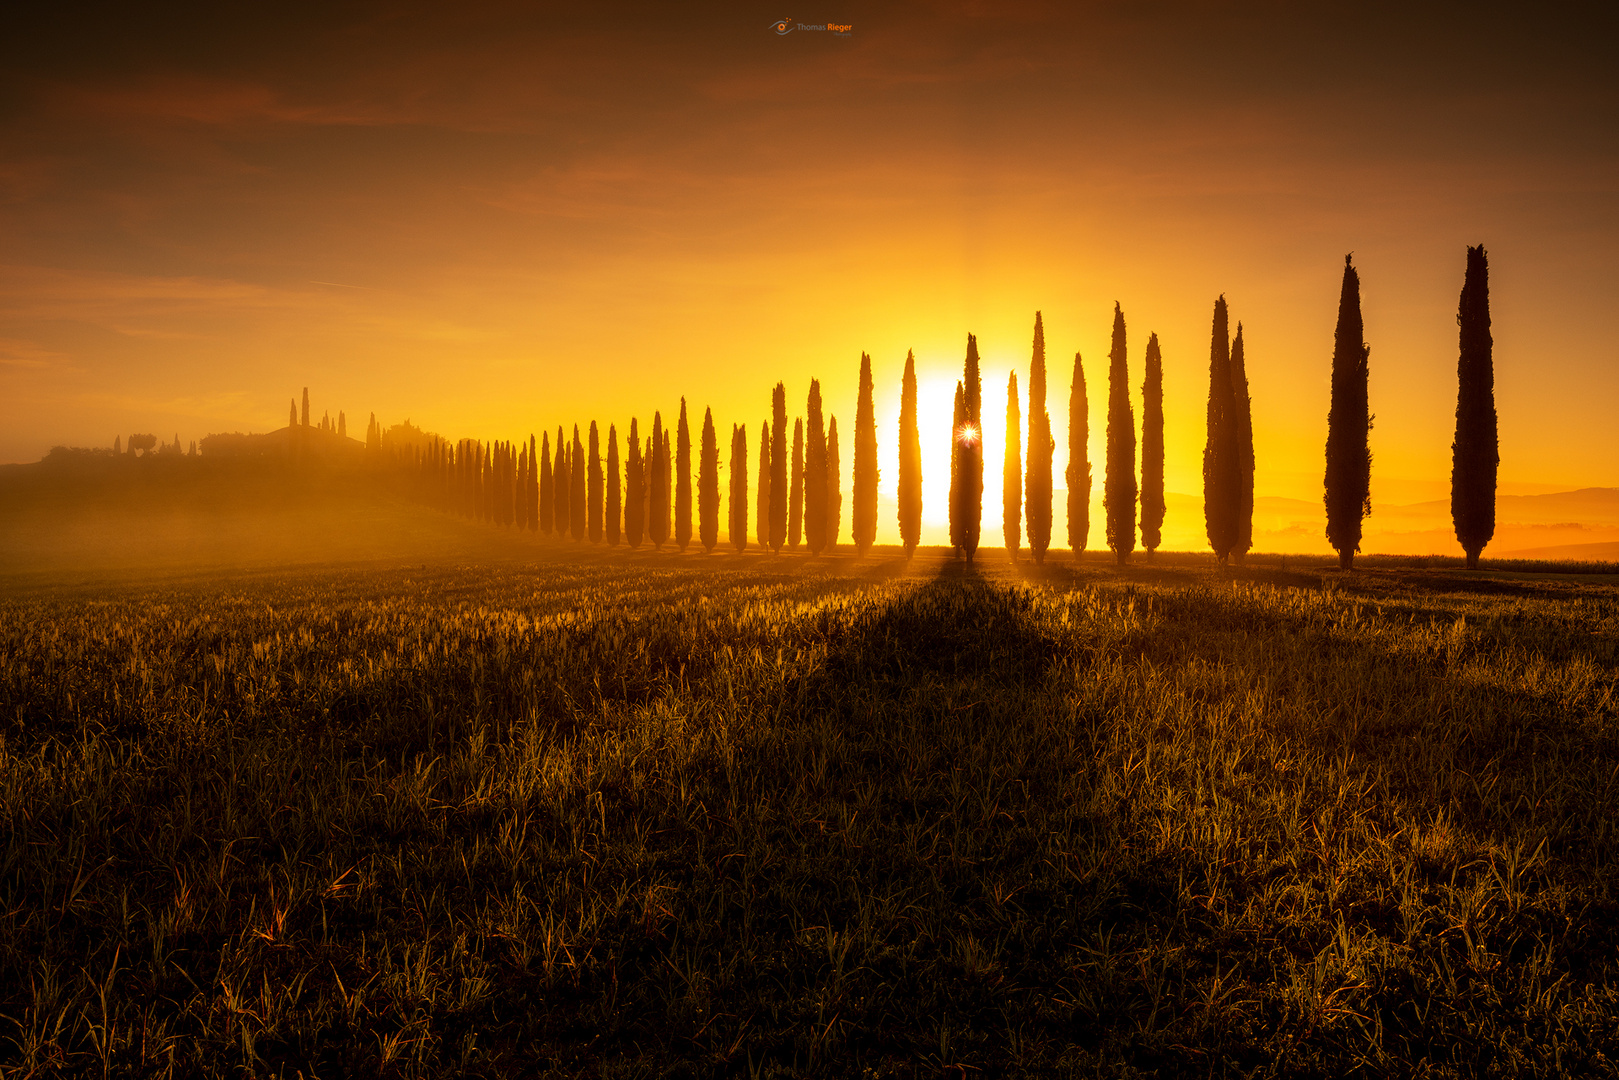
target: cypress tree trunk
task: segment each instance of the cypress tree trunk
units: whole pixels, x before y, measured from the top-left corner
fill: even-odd
[[[571,493],[571,474],[566,449],[566,438],[563,429],[559,426],[553,473],[554,501],[553,521],[555,530],[559,538],[566,539],[570,532],[569,519],[572,502]]]
[[[802,418],[795,418],[794,427],[790,486],[788,496],[788,546],[795,550],[801,541],[802,533],[804,479],[804,430]]]
[[[807,404],[808,421],[805,446],[804,521],[806,541],[811,554],[820,554],[826,548],[826,514],[828,497],[827,486],[825,436],[819,380],[812,379]]]
[[[770,517],[769,546],[778,553],[787,540],[788,532],[788,508],[789,496],[786,424],[785,387],[780,381],[772,392],[772,418],[770,428],[771,437],[769,459],[770,473],[769,494]]]
[[[1353,555],[1359,551],[1363,519],[1370,514],[1369,481],[1371,459],[1367,435],[1372,425],[1367,391],[1369,347],[1365,344],[1360,302],[1358,273],[1352,265],[1351,256],[1346,256],[1333,354],[1331,407],[1329,412],[1324,493],[1327,520],[1326,537],[1338,553],[1342,570],[1353,569]]]
[[[1067,490],[1067,528],[1068,542],[1077,559],[1085,551],[1088,541],[1090,498],[1092,485],[1092,469],[1088,457],[1088,397],[1081,355],[1076,350],[1071,388],[1068,434],[1069,442],[1069,460],[1065,474]]]
[[[826,551],[834,550],[837,544],[841,523],[842,498],[840,456],[836,416],[829,418],[826,441],[826,478],[827,492],[826,515]]]
[[[748,480],[747,475],[748,465],[745,426],[733,424],[733,433],[730,462],[729,519],[730,540],[740,554],[746,549],[748,527]]]
[[[1492,539],[1495,526],[1495,501],[1499,458],[1497,420],[1493,391],[1493,343],[1489,305],[1487,254],[1482,245],[1467,248],[1467,262],[1458,315],[1459,332],[1458,395],[1453,461],[1451,508],[1456,536],[1466,555],[1468,569],[1477,569],[1480,552]]]
[[[644,531],[644,517],[643,513],[645,478],[645,464],[643,460],[637,420],[632,418],[629,429],[626,446],[627,453],[624,515],[625,521],[625,542],[630,549],[638,548],[642,542]]]
[[[711,407],[705,413],[701,442],[698,486],[699,538],[705,552],[712,553],[718,542],[719,512],[718,463],[717,435],[713,424]]]
[[[588,484],[588,502],[587,509],[588,537],[591,543],[600,543],[604,535],[604,478],[597,421],[591,421],[589,431]]]
[[[620,542],[621,534],[622,508],[620,464],[616,426],[609,424],[606,474],[607,492],[605,516],[605,536],[608,546],[615,546]]]
[[[1032,555],[1037,564],[1042,564],[1050,543],[1053,512],[1052,469],[1054,446],[1047,403],[1047,377],[1042,313],[1037,310],[1029,379],[1028,424],[1024,490],[1026,528]]]
[[[1227,305],[1222,294],[1215,303],[1211,333],[1211,353],[1206,423],[1207,429],[1203,468],[1206,533],[1213,552],[1221,566],[1227,563],[1237,538],[1237,516],[1240,499],[1234,397],[1231,382],[1231,364]]]
[[[1165,514],[1164,465],[1161,352],[1156,334],[1152,333],[1149,338],[1144,361],[1142,456],[1142,487],[1140,499],[1142,544],[1146,551],[1149,563],[1161,542],[1161,529]]]
[[[1233,403],[1234,438],[1237,470],[1237,501],[1235,511],[1235,536],[1232,552],[1233,560],[1240,566],[1252,545],[1254,471],[1251,402],[1246,374],[1242,326],[1239,321],[1231,352],[1231,376]]]
[[[869,354],[862,353],[859,383],[853,463],[852,539],[860,555],[864,556],[875,542],[878,514],[878,489],[879,477],[873,396],[874,390]]]
[[[583,540],[587,530],[587,499],[586,456],[578,427],[575,423],[570,457],[571,472],[570,487],[570,509],[569,513],[570,533],[575,541]]]
[[[948,509],[950,540],[956,558],[962,558],[964,543],[965,521],[962,455],[963,433],[966,427],[965,397],[962,382],[958,380],[954,396],[951,435],[951,468]]]
[[[1104,495],[1108,543],[1122,566],[1134,549],[1137,493],[1135,452],[1136,448],[1133,412],[1129,394],[1125,324],[1120,307],[1116,302],[1110,358],[1106,475]]]
[[[1019,410],[1016,375],[1014,371],[1009,374],[1004,459],[1003,490],[1003,538],[1009,558],[1015,563],[1020,545],[1022,526],[1021,516],[1022,502],[1022,467],[1020,451],[1021,435],[1021,418]]]
[[[972,561],[980,542],[982,509],[983,471],[983,432],[981,414],[981,385],[979,356],[975,336],[969,333],[963,383],[966,431],[962,440],[964,509],[963,548],[968,561]]]
[[[675,539],[679,550],[684,551],[688,547],[692,533],[691,443],[687,413],[686,400],[682,397],[677,427],[676,450],[676,480],[674,498]]]
[[[667,440],[661,423],[661,412],[655,412],[651,446],[652,459],[649,520],[650,537],[655,549],[661,549],[661,545],[669,539],[668,523],[670,511],[668,500],[669,484],[668,480],[669,466],[666,451]]]
[[[758,473],[756,525],[758,542],[762,550],[771,551],[773,501],[772,497],[773,471],[771,458],[772,444],[770,422],[761,422]]]
[[[898,524],[907,559],[911,558],[919,542],[922,504],[921,452],[917,414],[917,387],[913,352],[908,350],[902,383],[902,397],[899,424],[898,505]]]

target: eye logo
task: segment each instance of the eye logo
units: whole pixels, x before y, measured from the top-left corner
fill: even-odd
[[[771,29],[778,35],[785,35],[791,32],[795,28],[793,23],[790,19],[776,20],[770,25]]]

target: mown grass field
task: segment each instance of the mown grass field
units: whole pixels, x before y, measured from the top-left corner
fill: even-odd
[[[1613,579],[1268,565],[1227,573],[1194,561],[1115,570],[1098,562],[1019,572],[990,557],[973,571],[937,560],[617,556],[485,565],[256,571],[191,579],[16,586],[0,597],[0,1074],[322,1076],[1456,1075],[1613,1074],[1619,1040],[1619,694],[1619,594]]]

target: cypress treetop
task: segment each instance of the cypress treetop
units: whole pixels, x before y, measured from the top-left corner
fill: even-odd
[[[1453,460],[1451,507],[1456,536],[1466,555],[1468,569],[1477,569],[1480,552],[1493,539],[1498,463],[1498,422],[1493,393],[1493,343],[1489,305],[1487,253],[1482,245],[1467,248],[1466,267],[1458,314],[1459,337],[1458,392]]]
[[[1120,564],[1125,563],[1134,549],[1137,493],[1135,452],[1136,446],[1133,412],[1129,394],[1125,323],[1120,306],[1116,302],[1110,355],[1106,474],[1104,492],[1108,543]]]
[[[1331,404],[1329,413],[1324,496],[1327,520],[1326,537],[1339,554],[1341,569],[1352,569],[1354,554],[1359,551],[1363,519],[1371,513],[1369,486],[1371,459],[1368,436],[1373,420],[1368,401],[1368,369],[1369,347],[1364,340],[1358,273],[1352,264],[1352,255],[1346,255],[1333,354]]]

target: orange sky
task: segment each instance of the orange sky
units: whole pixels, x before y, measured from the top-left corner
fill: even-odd
[[[1322,17],[1299,5],[850,4],[794,11],[751,4],[680,6],[484,7],[471,16],[424,4],[224,13],[214,9],[23,15],[0,49],[0,461],[34,461],[52,444],[104,445],[135,430],[182,438],[283,425],[288,401],[308,384],[315,408],[413,421],[447,435],[510,438],[567,423],[673,413],[681,397],[755,433],[779,378],[798,404],[816,375],[844,431],[847,474],[859,353],[875,357],[885,490],[891,488],[899,372],[913,347],[924,384],[952,385],[971,330],[985,355],[986,537],[998,536],[1000,425],[1008,369],[1026,378],[1034,310],[1045,314],[1061,477],[1069,370],[1080,349],[1091,380],[1093,455],[1099,456],[1112,302],[1124,305],[1136,397],[1147,332],[1157,331],[1165,354],[1168,488],[1199,493],[1210,308],[1222,291],[1246,329],[1259,493],[1319,500],[1335,301],[1344,252],[1355,251],[1371,353],[1375,504],[1440,497],[1448,490],[1459,292],[1467,243],[1489,247],[1504,492],[1619,484],[1618,151],[1611,6],[1549,14],[1469,3],[1414,17],[1393,5]],[[851,36],[769,29],[786,16],[850,24]]]

